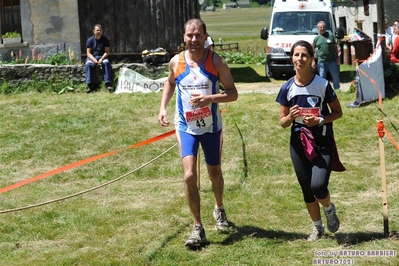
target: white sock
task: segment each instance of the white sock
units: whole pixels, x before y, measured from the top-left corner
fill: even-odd
[[[330,211],[332,209],[332,205],[330,203],[329,207],[324,207],[325,211]]]
[[[215,205],[215,209],[223,210],[224,209],[224,205],[219,206]]]
[[[321,219],[317,221],[314,221],[313,223],[315,227],[319,227],[322,226],[322,220]]]

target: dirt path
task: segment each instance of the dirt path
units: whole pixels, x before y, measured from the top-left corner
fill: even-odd
[[[262,93],[269,94],[278,93],[280,87],[284,84],[285,80],[280,80],[282,81],[271,82],[267,82],[247,83],[237,83],[236,86],[239,93],[254,93],[254,92],[258,93]]]
[[[237,83],[236,86],[239,93],[259,93],[272,94],[276,93],[277,94],[280,88],[286,81],[287,80],[274,80],[272,82],[268,82],[246,83]],[[350,83],[340,83],[340,86],[342,91],[346,91],[349,89]]]

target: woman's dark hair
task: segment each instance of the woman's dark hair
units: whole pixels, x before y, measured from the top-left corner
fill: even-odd
[[[308,52],[310,57],[314,57],[314,51],[312,45],[308,42],[303,40],[299,40],[293,44],[291,48],[290,54],[291,62],[292,60],[294,50],[297,46],[301,46],[306,48],[307,52]]]

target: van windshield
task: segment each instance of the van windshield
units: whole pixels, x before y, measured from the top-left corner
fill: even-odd
[[[278,34],[289,35],[302,34],[317,35],[319,32],[317,28],[317,23],[320,21],[324,21],[326,25],[326,31],[332,31],[331,15],[327,12],[296,12],[278,12],[274,13],[273,19],[271,27],[271,34]]]

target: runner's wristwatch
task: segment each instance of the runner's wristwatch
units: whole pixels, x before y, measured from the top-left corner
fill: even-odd
[[[324,125],[325,121],[323,117],[319,117],[319,122],[318,127],[322,127]]]

